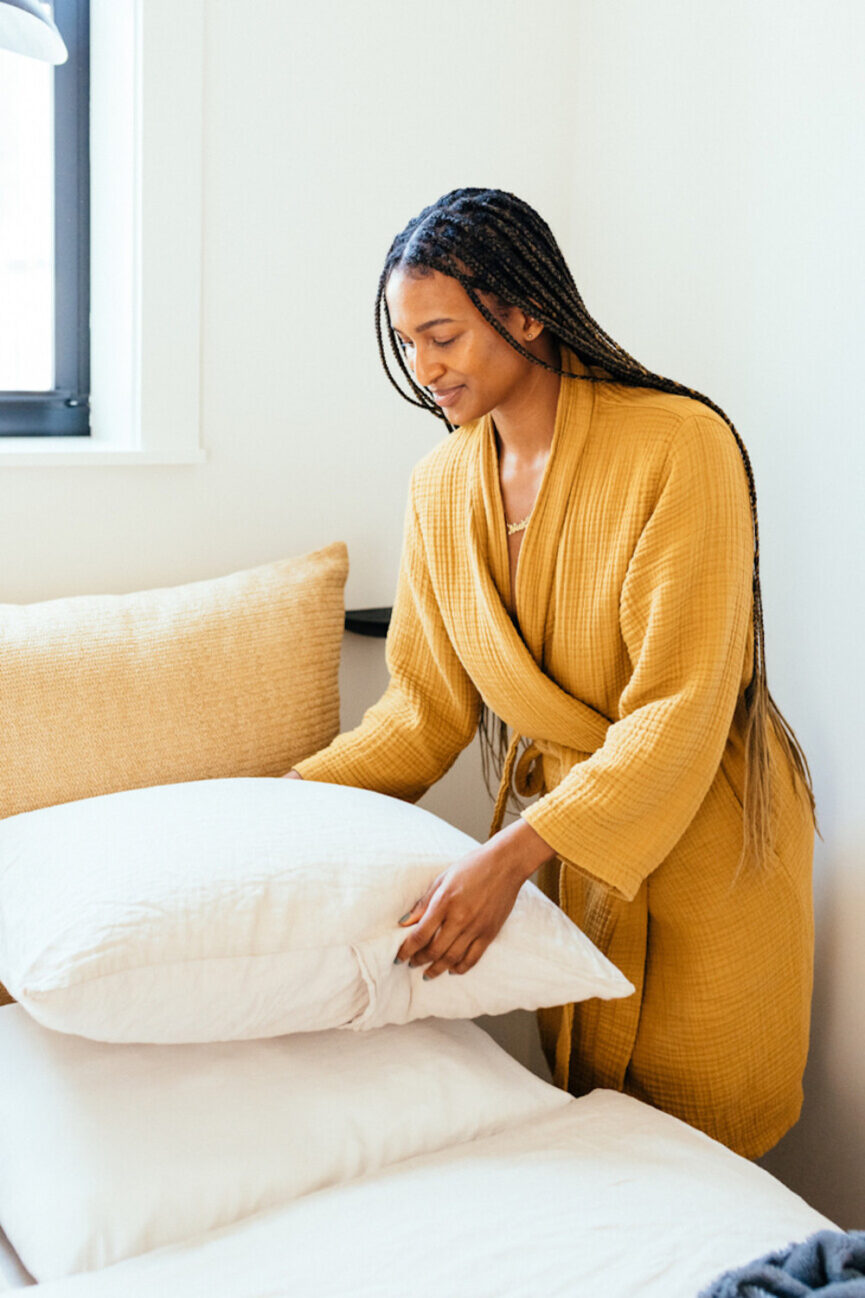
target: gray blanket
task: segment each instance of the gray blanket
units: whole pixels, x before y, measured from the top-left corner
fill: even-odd
[[[699,1294],[697,1298],[808,1298],[814,1294],[824,1298],[865,1298],[865,1231],[841,1232],[823,1229],[803,1241],[788,1246],[721,1275]]]

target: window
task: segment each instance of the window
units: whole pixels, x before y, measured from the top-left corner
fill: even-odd
[[[0,437],[81,437],[90,435],[89,110],[89,0],[55,0],[51,9],[70,56],[66,63],[56,66],[0,49]]]
[[[191,465],[207,459],[201,444],[202,164],[205,0],[89,0],[89,107],[77,100],[79,139],[89,120],[89,268],[78,263],[90,296],[90,424],[77,435],[0,435],[0,470],[13,466]],[[55,19],[68,45],[71,39],[63,26],[63,10],[88,9],[87,0],[55,0]],[[0,108],[0,138],[4,119]]]

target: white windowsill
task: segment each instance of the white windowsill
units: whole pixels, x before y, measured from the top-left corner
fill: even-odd
[[[0,437],[0,466],[179,465],[199,464],[207,460],[200,433],[204,0],[91,0],[91,437]]]
[[[89,438],[61,437],[7,437],[0,440],[0,466],[17,465],[36,467],[56,466],[125,465],[149,464],[178,465],[206,462],[207,452],[201,447],[177,451],[112,448],[109,443],[94,441]]]

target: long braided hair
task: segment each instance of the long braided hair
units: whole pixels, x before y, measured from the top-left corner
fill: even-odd
[[[789,764],[807,790],[813,822],[817,829],[815,800],[808,761],[796,737],[771,696],[766,682],[762,605],[759,572],[759,540],[754,479],[746,448],[727,414],[709,398],[680,383],[648,371],[607,334],[588,313],[552,231],[535,210],[513,194],[496,189],[462,188],[449,192],[421,211],[392,242],[379,282],[374,311],[379,354],[387,377],[404,399],[438,417],[453,431],[443,409],[416,383],[403,355],[403,346],[392,328],[385,293],[390,274],[398,267],[420,276],[437,271],[458,280],[481,315],[513,348],[531,362],[571,380],[616,383],[689,396],[707,405],[724,419],[736,439],[747,473],[754,537],[753,579],[753,673],[744,693],[746,711],[743,840],[738,870],[749,859],[753,866],[765,862],[772,847],[769,724],[773,725]],[[516,307],[543,324],[554,340],[575,352],[591,373],[578,376],[546,363],[519,344],[478,294],[488,294],[503,308]],[[481,702],[479,724],[484,778],[489,789],[491,767],[500,778],[506,745],[507,726]],[[406,393],[390,370],[384,344],[385,333],[398,368],[413,394]]]

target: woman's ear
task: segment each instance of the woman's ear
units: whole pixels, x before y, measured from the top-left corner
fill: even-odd
[[[534,342],[542,333],[544,329],[543,323],[516,306],[507,303],[496,294],[491,292],[481,292],[479,296],[508,331],[517,341],[524,344]]]
[[[543,331],[544,327],[543,323],[530,316],[523,313],[523,325],[522,329],[523,337],[526,342],[531,342],[536,340]]]

